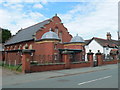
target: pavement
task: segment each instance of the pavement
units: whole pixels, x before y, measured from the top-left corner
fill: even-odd
[[[109,65],[94,67],[81,68],[71,69],[59,70],[51,71],[41,72],[25,74],[19,73],[7,74],[3,74],[2,79],[3,88],[11,88],[9,87],[16,88],[23,88],[21,87],[28,88],[51,88],[49,87],[54,88],[52,87],[58,88],[62,88],[60,87],[67,88],[84,88],[84,87],[80,86],[85,83],[86,84],[90,82],[98,81],[100,80],[107,79],[106,83],[110,82],[111,80],[112,84],[110,85],[115,88],[116,87],[118,87],[117,82],[118,84],[118,75],[117,77],[118,65],[116,64],[112,64],[114,65]],[[89,88],[91,86],[93,89],[94,87],[95,86],[88,85],[87,87]],[[63,86],[58,85],[61,84],[58,82],[62,82],[60,83],[64,85]],[[115,80],[114,84],[113,81],[113,80]],[[98,83],[98,86],[96,85],[98,88],[99,84]],[[107,87],[110,87],[108,84]],[[102,83],[101,83],[101,84],[105,85]],[[114,86],[112,86],[113,83]],[[4,70],[3,73],[5,72]],[[69,81],[69,86],[68,84]],[[45,85],[48,84],[47,86]],[[80,80],[82,81],[79,81]],[[63,83],[64,81],[64,84]],[[79,84],[81,85],[78,85]],[[85,87],[86,89],[86,86]]]

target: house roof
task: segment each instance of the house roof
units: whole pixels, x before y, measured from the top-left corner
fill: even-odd
[[[118,46],[118,41],[116,40],[109,40],[95,37],[93,37],[93,38],[89,40],[85,40],[87,46],[92,40],[94,40],[102,46],[104,47],[108,46],[109,47],[113,47]]]
[[[30,40],[33,40],[33,36],[37,31],[43,27],[44,27],[44,25],[48,24],[50,21],[50,19],[48,19],[44,21],[36,24],[32,26],[28,27],[24,29],[19,30],[16,34],[17,35],[15,35],[8,40],[4,45],[8,45],[17,43]]]
[[[87,46],[92,39],[88,39],[90,40],[85,40],[85,43]]]
[[[118,54],[118,49],[112,49],[110,52],[110,54]]]

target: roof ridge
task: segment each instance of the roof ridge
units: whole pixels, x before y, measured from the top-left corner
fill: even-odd
[[[51,19],[52,18],[48,19],[47,19],[41,22],[35,24],[27,27],[21,30],[25,30],[26,29],[34,26],[42,23]]]
[[[95,39],[107,40],[107,39],[100,38],[96,37],[92,37]]]
[[[39,24],[44,22],[48,20],[49,20],[51,19],[47,19],[43,21],[35,24],[27,27],[23,29],[21,29],[14,35],[12,36],[16,36],[20,31],[25,30],[28,28],[32,27]]]
[[[95,39],[107,40],[108,41],[107,39],[100,38],[96,37],[92,37]],[[117,41],[119,40],[110,39],[113,41]],[[110,41],[111,40],[109,40],[109,41]]]
[[[21,29],[12,37],[6,42],[5,41],[5,45],[8,45],[14,43],[12,42],[16,43],[15,39],[13,38],[16,38],[16,36],[22,34],[20,35],[24,35],[23,31],[24,32],[25,32],[30,29],[30,35],[27,35],[26,38],[23,39],[23,38],[17,41],[17,42],[21,42],[25,40],[32,39],[32,35],[31,37],[32,33],[33,33],[37,31],[38,29],[39,28],[40,28],[49,23],[51,19],[52,18],[48,19],[47,19],[41,22],[35,24],[23,29]],[[20,34],[20,32],[21,32],[21,33]],[[18,38],[19,37],[17,37],[17,38]],[[11,42],[11,40],[12,40],[12,41]]]

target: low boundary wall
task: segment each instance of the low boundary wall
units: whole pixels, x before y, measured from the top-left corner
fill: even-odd
[[[63,64],[54,64],[48,65],[50,64],[46,65],[48,64],[44,65],[31,65],[30,68],[31,73],[32,72],[36,72],[47,71],[54,70],[58,70],[67,69],[65,67],[65,63]],[[70,64],[70,68],[79,68],[86,67],[90,67],[90,62],[86,62],[88,63],[72,63]]]
[[[103,61],[103,65],[110,64],[117,64],[118,60],[114,60],[110,61]]]

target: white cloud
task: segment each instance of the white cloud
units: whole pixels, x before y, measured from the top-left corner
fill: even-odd
[[[6,2],[11,3],[22,3],[27,2],[25,3],[30,3],[43,2],[41,3],[45,4],[50,0],[0,0],[0,3]],[[53,0],[49,1],[51,2]]]
[[[13,9],[17,11],[20,10],[22,10],[24,6],[23,5],[18,3],[19,4],[11,3],[4,3],[3,6],[7,8],[9,7],[9,9]]]
[[[42,5],[43,4],[47,4],[48,2],[48,0],[41,0]]]
[[[90,2],[90,4],[85,5],[81,6],[81,4],[76,6],[74,6],[74,8],[66,13],[67,14],[59,14],[60,17],[65,25],[65,27],[67,27],[69,31],[72,35],[76,35],[76,33],[77,33],[83,37],[84,39],[88,39],[94,37],[100,37],[105,38],[106,31],[107,32],[111,32],[112,36],[113,39],[117,39],[118,20],[117,14],[118,16],[117,8],[118,10],[117,3],[117,2],[112,3],[110,2],[102,2],[96,3]],[[4,4],[4,6],[7,5],[5,6],[13,9],[10,11],[6,9],[0,9],[0,27],[6,28],[12,30],[13,35],[14,34],[21,28],[25,28],[29,26],[44,20],[47,18],[45,16],[38,12],[34,12],[30,11],[28,12],[24,11],[23,5],[19,3],[15,4],[16,3],[6,3],[8,4]],[[33,1],[34,3],[34,0],[30,1],[32,2]],[[37,4],[36,2],[35,5]],[[25,1],[27,0],[23,0]],[[22,11],[19,11],[20,10]]]
[[[48,2],[104,2],[102,1],[111,2],[118,2],[120,0],[0,0],[0,3],[4,2],[15,3],[25,2],[29,3],[40,2],[43,4],[46,4]]]
[[[117,39],[118,22],[118,13],[117,8],[118,10],[117,2],[112,3],[110,2],[100,2],[102,3],[98,2],[100,3],[91,3],[86,6],[81,6],[81,4],[77,6],[72,10],[71,10],[65,14],[60,14],[60,16],[65,24],[65,25],[73,36],[74,35],[77,33],[79,33],[79,35],[81,35],[84,39],[88,39],[94,37],[100,37],[105,38],[106,32],[111,32],[112,36],[113,39]],[[94,7],[93,10],[90,8]],[[82,13],[83,11],[84,13],[83,15]],[[80,13],[81,12],[81,15]]]
[[[42,8],[44,7],[40,4],[36,4],[32,7],[35,8]]]
[[[22,28],[25,28],[35,24],[47,18],[45,17],[40,13],[36,12],[34,12],[24,13],[23,11],[19,12],[20,11],[12,11],[10,12],[9,10],[3,9],[5,10],[1,9],[0,10],[0,27],[5,28],[11,30],[12,34],[14,34],[19,30]]]

